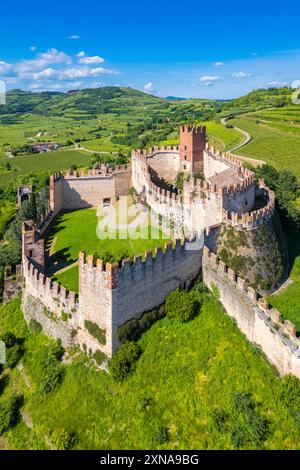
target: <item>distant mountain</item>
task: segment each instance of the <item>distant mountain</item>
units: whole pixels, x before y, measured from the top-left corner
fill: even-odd
[[[184,101],[188,99],[181,97],[170,96],[168,96],[167,95],[166,100],[175,101]]]

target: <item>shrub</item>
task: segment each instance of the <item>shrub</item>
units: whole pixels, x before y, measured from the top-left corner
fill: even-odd
[[[56,342],[43,349],[39,357],[38,365],[39,373],[39,378],[38,376],[40,390],[44,393],[50,393],[58,387],[62,380],[64,371],[60,363],[58,362],[61,358],[63,354],[64,350],[59,342]]]
[[[218,431],[219,432],[224,432],[227,428],[227,421],[228,417],[225,411],[223,410],[214,410],[212,414],[212,417],[214,425]]]
[[[63,311],[61,313],[61,317],[64,322],[67,322],[69,319],[69,314],[67,312]]]
[[[69,450],[73,449],[76,442],[77,441],[76,436],[74,433],[70,433],[67,431],[63,429],[59,429],[57,430],[56,430],[52,433],[51,438],[52,447],[57,450]]]
[[[85,326],[90,335],[97,339],[98,341],[101,345],[105,345],[106,343],[106,332],[105,330],[100,328],[97,324],[92,322],[88,320],[85,320]]]
[[[281,391],[280,395],[283,402],[287,407],[300,408],[300,382],[298,378],[292,375],[287,375],[282,379],[281,386]]]
[[[177,289],[177,290],[168,295],[165,303],[167,316],[171,318],[175,318],[181,322],[184,323],[189,321],[195,317],[197,310],[198,302],[188,292]]]
[[[2,335],[1,335],[0,339],[5,343],[6,348],[10,348],[14,346],[17,342],[17,339],[13,332],[7,332]]]
[[[133,341],[137,339],[139,334],[139,321],[134,319],[127,322],[118,329],[117,336],[120,342],[129,341]]]
[[[152,440],[153,445],[154,444],[161,445],[165,443],[169,440],[169,435],[168,430],[165,426],[161,425],[156,425],[154,428]]]
[[[15,345],[7,349],[6,354],[6,362],[5,366],[9,368],[14,368],[18,363],[22,357],[24,352],[22,345],[15,344]]]
[[[106,356],[102,351],[98,350],[94,352],[93,357],[93,358],[97,364],[98,365],[100,366],[106,359]]]
[[[43,331],[43,328],[41,324],[36,320],[32,318],[31,319],[29,325],[29,329],[34,333],[39,333]]]
[[[141,354],[141,348],[137,343],[126,341],[113,356],[109,364],[109,369],[112,376],[116,381],[122,381],[128,374],[132,369],[135,364],[139,358]]]
[[[22,403],[23,399],[19,396],[13,395],[13,396],[0,402],[0,435],[1,435],[17,423],[19,416],[19,409]]]
[[[251,445],[251,446],[259,449],[267,437],[269,432],[269,426],[268,422],[258,411],[250,394],[235,394],[233,398],[233,404],[235,421],[236,423],[231,436],[233,445],[238,449]]]

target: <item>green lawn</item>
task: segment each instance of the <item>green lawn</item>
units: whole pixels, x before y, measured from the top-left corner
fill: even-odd
[[[123,257],[127,252],[127,256],[132,256],[138,254],[144,255],[145,251],[149,249],[153,249],[159,245],[163,246],[168,241],[159,229],[154,229],[156,239],[152,239],[147,236],[149,228],[142,227],[140,236],[148,239],[139,238],[135,239],[131,238],[121,239],[126,236],[126,232],[117,230],[115,239],[99,239],[96,232],[98,221],[96,208],[82,210],[65,213],[59,216],[55,224],[49,234],[47,241],[47,249],[49,254],[48,269],[49,274],[53,274],[67,266],[74,264],[78,259],[79,252],[83,250],[88,254],[94,254],[96,251],[100,257],[107,253],[109,253],[117,258]],[[70,290],[78,291],[78,268],[75,266],[70,269],[55,275],[55,279],[64,285]]]
[[[278,293],[273,295],[268,298],[269,303],[275,308],[277,308],[282,314],[284,319],[288,319],[296,325],[298,334],[300,336],[300,311],[299,307],[300,303],[300,233],[296,231],[287,235],[287,240],[290,254],[290,258],[292,262],[292,268],[289,279],[290,284],[283,290]]]
[[[117,383],[105,372],[97,372],[85,356],[80,355],[64,368],[65,372],[63,381],[57,390],[47,395],[39,391],[38,358],[50,341],[40,333],[27,335],[25,343],[24,369],[16,368],[9,372],[9,380],[0,398],[9,396],[13,391],[24,395],[23,415],[31,428],[22,420],[4,435],[0,445],[16,449],[44,449],[50,447],[52,431],[65,430],[76,435],[76,449],[175,449],[234,449],[232,434],[243,418],[242,414],[238,415],[233,403],[234,393],[251,394],[257,411],[268,421],[268,431],[263,449],[300,449],[299,428],[281,399],[281,382],[274,370],[245,338],[215,300],[207,298],[199,315],[191,323],[179,324],[174,320],[164,319],[152,326],[139,341],[143,351],[135,371],[121,383]],[[13,329],[20,336],[24,336],[24,327],[17,300],[8,305],[0,308],[0,333]],[[256,448],[255,443],[244,444],[241,448]]]

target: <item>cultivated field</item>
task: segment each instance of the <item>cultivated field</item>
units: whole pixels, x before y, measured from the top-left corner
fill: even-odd
[[[4,158],[0,159],[0,187],[5,187],[11,182],[15,181],[19,178],[33,174],[38,174],[47,173],[51,174],[59,170],[67,170],[74,164],[78,167],[83,167],[88,166],[91,162],[91,154],[83,151],[71,149],[72,150],[61,150],[53,152],[20,156],[12,158]],[[6,170],[4,166],[8,163],[12,169]]]
[[[278,169],[290,169],[300,178],[300,106],[291,106],[272,110],[266,110],[241,116],[231,121],[235,125],[245,130],[251,134],[253,140],[246,146],[236,152],[241,155],[264,160]]]

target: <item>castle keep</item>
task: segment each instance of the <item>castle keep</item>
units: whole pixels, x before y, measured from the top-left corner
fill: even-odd
[[[179,287],[188,287],[203,269],[203,278],[208,287],[216,286],[220,289],[221,300],[228,313],[237,320],[238,325],[251,341],[258,343],[282,374],[291,372],[300,377],[300,349],[293,325],[288,322],[281,323],[279,312],[269,312],[267,305],[260,300],[258,294],[232,271],[223,265],[213,253],[201,244],[192,249],[188,241],[204,239],[207,246],[212,247],[216,229],[225,224],[241,231],[253,231],[271,221],[275,206],[275,196],[261,179],[257,185],[254,173],[245,168],[240,160],[231,155],[217,151],[206,143],[206,129],[202,126],[182,126],[180,130],[180,145],[137,149],[132,152],[131,165],[114,168],[105,165],[87,172],[62,174],[58,172],[50,178],[50,203],[49,212],[38,227],[29,221],[23,224],[23,270],[25,281],[22,304],[25,317],[28,322],[34,320],[41,324],[47,334],[61,339],[65,346],[78,345],[92,356],[99,350],[110,358],[119,345],[118,328],[130,320],[140,318],[143,313],[160,306],[169,293]],[[63,287],[45,275],[44,236],[56,216],[62,211],[102,206],[116,201],[120,196],[127,195],[131,187],[135,189],[138,199],[151,210],[173,230],[175,242],[166,246],[164,251],[159,246],[154,253],[146,252],[143,258],[138,254],[133,261],[124,259],[121,267],[117,264],[104,263],[82,252],[79,256],[79,293],[69,292]],[[185,175],[182,190],[173,185],[178,174]],[[92,334],[90,325],[97,329],[98,336]],[[258,197],[263,204],[257,205]]]

